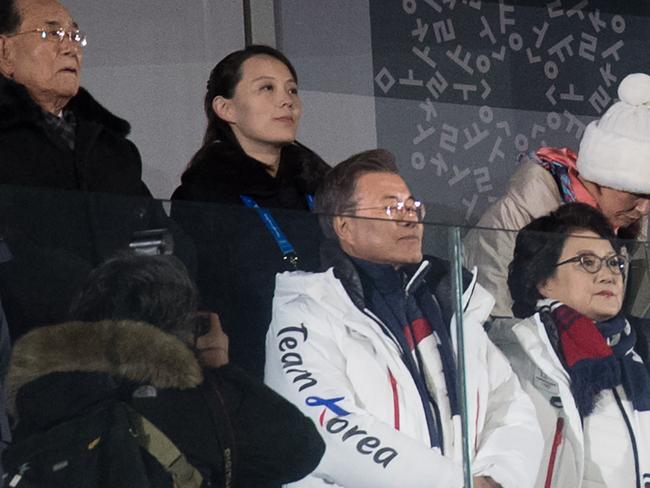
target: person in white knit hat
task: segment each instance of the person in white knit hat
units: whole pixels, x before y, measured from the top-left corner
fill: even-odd
[[[511,260],[517,231],[533,220],[549,213],[563,204],[575,201],[588,204],[600,210],[608,220],[620,238],[647,241],[647,216],[650,210],[650,76],[641,72],[625,76],[618,88],[619,101],[613,104],[601,118],[590,123],[583,134],[578,155],[568,148],[543,147],[528,155],[520,155],[520,167],[511,179],[505,194],[489,208],[465,238],[465,266],[479,266],[478,281],[497,299],[492,315],[499,318],[513,317],[512,302],[506,283],[508,264]],[[641,280],[648,279],[647,262],[642,268],[631,273],[627,296],[636,297],[630,311],[640,316],[646,313],[650,302],[635,293]]]

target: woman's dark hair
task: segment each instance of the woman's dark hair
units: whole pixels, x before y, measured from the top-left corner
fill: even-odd
[[[518,232],[513,258],[509,266],[507,283],[513,302],[512,312],[517,317],[524,318],[534,314],[537,301],[543,298],[536,287],[555,274],[557,264],[567,238],[573,233],[585,230],[590,231],[610,241],[617,252],[621,249],[613,230],[604,215],[596,209],[588,205],[580,203],[569,203],[560,207],[548,215],[535,219]]]
[[[186,341],[191,340],[193,331],[193,320],[198,304],[198,292],[183,263],[176,258],[168,255],[148,256],[129,254],[121,254],[106,261],[91,272],[80,292],[73,302],[69,313],[70,319],[84,321],[121,320],[130,320],[147,322]]]
[[[218,117],[211,106],[215,97],[220,96],[228,99],[233,97],[237,85],[243,77],[242,68],[245,61],[255,56],[263,55],[272,57],[283,63],[289,70],[295,81],[298,81],[296,72],[290,61],[279,51],[271,47],[263,45],[250,45],[244,49],[232,52],[220,61],[212,70],[207,85],[207,90],[204,100],[204,108],[208,122],[202,145],[190,162],[189,166],[191,166],[197,154],[213,142],[217,140],[228,142],[237,146],[239,145],[228,123]]]
[[[326,175],[316,191],[314,206],[314,212],[318,214],[321,228],[328,239],[336,239],[337,237],[332,224],[333,218],[346,212],[356,205],[353,198],[358,178],[367,173],[399,173],[393,154],[383,149],[376,149],[362,152],[354,155],[333,167]]]

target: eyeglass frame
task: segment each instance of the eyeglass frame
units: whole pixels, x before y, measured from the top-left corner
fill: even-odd
[[[392,220],[400,220],[393,217],[393,211],[399,218],[399,214],[406,214],[406,216],[415,216],[418,222],[422,222],[426,214],[426,205],[421,201],[413,198],[409,198],[406,200],[401,200],[389,205],[368,207],[354,208],[355,211],[372,210],[384,210],[387,216]],[[412,202],[413,208],[407,208],[406,205],[408,201]]]
[[[67,37],[69,41],[83,48],[87,46],[87,36],[79,29],[74,30],[61,27],[48,29],[44,28],[38,28],[7,35],[3,37],[10,38],[26,34],[37,33],[39,34],[39,38],[44,41],[51,40],[61,43],[64,41],[65,37]],[[51,35],[57,35],[58,40],[52,38]]]
[[[578,263],[582,269],[591,274],[595,274],[601,271],[604,262],[608,269],[616,275],[624,275],[628,260],[625,256],[617,253],[607,256],[601,257],[593,253],[586,252],[588,253],[583,253],[558,263],[556,263],[554,267],[558,267],[565,264],[572,263]],[[598,261],[598,268],[593,271],[588,270],[582,260],[586,257],[591,257]],[[605,262],[613,258],[617,258],[619,260],[619,264],[614,267]]]

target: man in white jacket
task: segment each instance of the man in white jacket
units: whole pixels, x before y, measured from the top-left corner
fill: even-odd
[[[272,321],[267,336],[265,381],[297,406],[316,423],[327,445],[326,453],[315,472],[294,486],[304,487],[436,487],[453,488],[463,486],[462,439],[456,365],[457,354],[449,263],[435,258],[422,259],[424,205],[414,198],[398,173],[392,154],[379,149],[358,154],[332,169],[316,196],[316,207],[328,240],[322,248],[323,273],[286,272],[277,276]],[[466,272],[463,297],[469,442],[474,487],[520,488],[532,486],[537,473],[542,449],[542,438],[532,405],[507,362],[482,330],[495,300]]]

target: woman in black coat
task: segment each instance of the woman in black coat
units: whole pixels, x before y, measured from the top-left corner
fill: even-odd
[[[192,159],[182,177],[182,183],[173,194],[172,215],[196,241],[199,263],[198,281],[205,307],[219,314],[231,341],[231,360],[260,378],[263,374],[265,334],[271,317],[271,304],[276,273],[300,269],[310,271],[317,270],[320,233],[315,217],[309,214],[312,196],[329,166],[313,152],[294,140],[302,111],[295,69],[281,52],[266,46],[250,46],[224,57],[211,72],[205,102],[208,125],[203,144]]]

